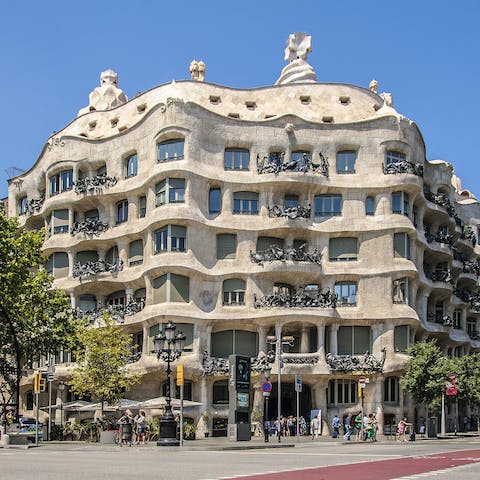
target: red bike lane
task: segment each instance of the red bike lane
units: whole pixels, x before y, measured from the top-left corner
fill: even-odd
[[[386,480],[418,474],[453,468],[469,464],[480,463],[480,449],[412,457],[407,457],[376,461],[304,469],[292,470],[281,472],[258,474],[247,476],[241,476],[242,480],[289,480],[293,479],[298,480],[344,480],[349,477],[358,480]]]

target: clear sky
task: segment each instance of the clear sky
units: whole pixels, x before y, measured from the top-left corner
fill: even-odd
[[[312,35],[313,51],[308,58],[320,82],[348,83],[367,87],[373,77],[379,81],[379,92],[392,92],[396,109],[419,125],[426,143],[428,160],[442,159],[452,163],[463,184],[480,198],[480,147],[476,142],[480,137],[480,26],[480,0],[402,0],[398,1],[332,0],[223,0],[157,0],[49,1],[27,0],[8,3],[4,0],[0,22],[0,86],[1,98],[0,127],[2,143],[0,154],[0,198],[7,195],[6,179],[19,168],[28,169],[34,164],[52,131],[60,130],[76,117],[78,110],[88,104],[88,95],[99,83],[99,72],[112,67],[119,75],[119,85],[130,99],[136,93],[170,81],[188,78],[191,59],[204,60],[207,66],[206,81],[231,87],[248,88],[274,84],[285,63],[283,58],[286,39],[291,32],[302,31]]]

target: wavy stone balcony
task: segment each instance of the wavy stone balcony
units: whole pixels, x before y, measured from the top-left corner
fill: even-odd
[[[426,274],[426,277],[431,280],[435,282],[443,282],[448,283],[452,285],[454,285],[455,282],[451,272],[448,268],[447,270],[437,271],[433,271]]]
[[[466,303],[470,303],[471,309],[475,312],[480,312],[480,293],[472,291],[466,288],[454,288],[453,294],[459,298]]]
[[[387,165],[383,163],[383,174],[411,174],[423,177],[423,165],[418,163],[414,163],[407,161],[401,161],[397,162],[392,162]]]
[[[452,326],[453,322],[452,318],[448,315],[446,315],[438,313],[428,313],[427,316],[427,321],[431,323],[434,323],[439,324],[445,326]]]
[[[79,233],[83,233],[88,236],[97,236],[108,229],[109,227],[108,223],[100,221],[99,219],[87,219],[82,222],[74,222],[74,223],[71,229],[71,234],[75,235]]]
[[[320,290],[306,291],[304,286],[300,286],[295,293],[273,292],[259,299],[255,294],[254,297],[254,308],[273,308],[277,307],[284,308],[336,308],[337,304],[337,298],[334,292],[330,290],[322,293]]]
[[[463,263],[463,273],[474,274],[472,275],[480,276],[480,266],[477,260],[465,260]]]
[[[135,299],[131,298],[126,304],[112,305],[100,305],[90,311],[83,312],[78,308],[73,311],[73,318],[86,318],[90,324],[94,324],[102,319],[105,312],[112,316],[113,319],[119,323],[124,323],[125,316],[131,316],[141,311],[145,306],[145,299]]]
[[[446,209],[448,215],[454,219],[457,225],[463,228],[463,222],[459,216],[454,206],[447,195],[442,193],[438,193],[436,194],[432,192],[427,188],[424,188],[424,195],[427,200]]]
[[[280,218],[282,217],[292,219],[303,218],[307,219],[311,218],[311,206],[312,205],[308,204],[303,206],[299,205],[299,206],[286,207],[281,205],[273,205],[272,207],[268,207],[268,216],[271,218]]]
[[[103,260],[96,261],[90,261],[83,264],[77,261],[73,266],[73,277],[82,279],[84,277],[97,275],[98,273],[109,272],[114,273],[123,270],[123,261],[119,261],[111,264]]]
[[[326,356],[326,363],[332,371],[339,372],[349,372],[358,371],[367,373],[382,372],[386,357],[386,351],[385,347],[382,351],[382,358],[378,359],[367,351],[364,355],[334,355],[329,352]]]
[[[98,175],[94,177],[88,177],[80,179],[73,183],[74,190],[76,194],[97,193],[101,193],[105,189],[111,188],[117,184],[118,180],[116,177],[112,177],[105,175]]]
[[[279,261],[284,262],[288,261],[299,262],[307,262],[319,264],[320,266],[322,257],[321,253],[315,248],[309,252],[306,251],[306,243],[297,248],[293,248],[285,250],[272,244],[268,250],[250,252],[250,258],[253,263],[263,266],[264,262],[272,262]]]
[[[466,240],[470,242],[473,248],[477,245],[477,237],[472,227],[470,226],[463,226],[462,231],[460,238]]]
[[[278,153],[271,153],[268,155],[261,158],[260,154],[257,155],[257,173],[260,174],[274,173],[276,175],[283,172],[300,172],[305,173],[310,172],[322,175],[328,178],[329,176],[329,163],[327,158],[319,151],[320,163],[316,163],[311,159],[311,154],[305,153],[298,159],[292,159],[289,161],[285,161],[285,152],[280,152]]]
[[[21,216],[22,215],[31,215],[35,213],[38,213],[41,209],[45,200],[45,193],[44,193],[37,199],[33,198],[29,200],[27,200],[24,206],[24,210],[18,214]]]

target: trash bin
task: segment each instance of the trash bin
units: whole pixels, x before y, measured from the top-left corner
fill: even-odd
[[[437,417],[429,417],[428,422],[428,438],[433,438],[437,437],[438,429],[437,421]]]

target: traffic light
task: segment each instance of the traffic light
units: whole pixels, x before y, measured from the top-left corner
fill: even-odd
[[[34,393],[39,393],[40,391],[40,381],[42,377],[40,372],[35,372],[34,375],[34,389],[33,387]]]
[[[47,382],[46,375],[42,374],[41,375],[39,382],[39,392],[45,392],[47,389]]]

